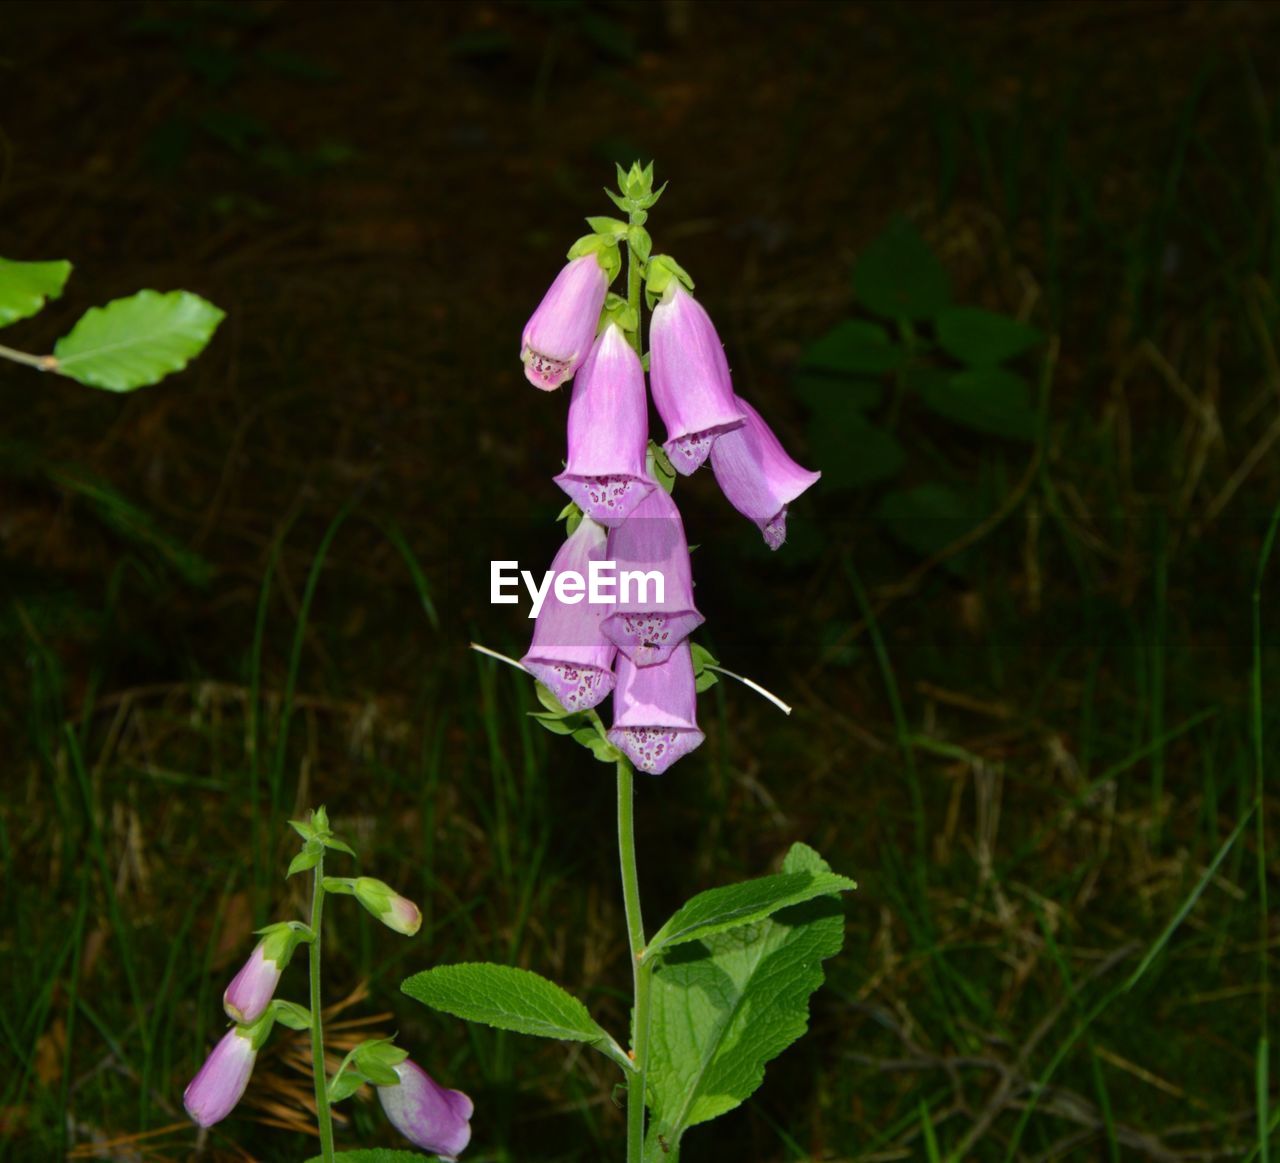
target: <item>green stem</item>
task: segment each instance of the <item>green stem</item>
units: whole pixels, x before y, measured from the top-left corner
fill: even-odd
[[[35,355],[0,345],[0,358],[6,359],[33,367],[43,371],[57,370],[57,359],[50,355],[41,356]]]
[[[321,925],[325,891],[323,885],[323,855],[315,866],[314,873],[311,919],[313,938],[309,945],[309,961],[312,1065],[321,1153],[324,1163],[334,1163],[334,1151],[332,1117],[327,1095],[321,1005]]]
[[[632,1048],[635,1073],[628,1081],[627,1116],[627,1163],[641,1163],[645,1127],[646,1063],[649,1019],[649,991],[650,975],[642,960],[645,944],[635,851],[633,815],[633,772],[630,764],[624,757],[617,760],[618,814],[618,839],[622,887],[633,973],[634,997]]]
[[[636,327],[631,337],[633,346],[638,355],[643,356],[641,306],[642,264],[632,250],[628,242],[627,251],[627,300],[636,320]],[[633,211],[629,216],[630,224],[636,224],[636,216]]]

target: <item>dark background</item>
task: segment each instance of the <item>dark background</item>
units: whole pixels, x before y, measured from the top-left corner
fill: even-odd
[[[350,914],[328,943],[331,996],[371,989],[336,1016],[399,1032],[418,1062],[477,1101],[472,1159],[618,1159],[622,1130],[610,1069],[557,1047],[465,1029],[400,997],[398,980],[433,963],[485,957],[537,969],[583,995],[606,1026],[623,1029],[629,974],[616,875],[610,771],[531,725],[528,683],[467,651],[471,639],[519,656],[530,628],[520,609],[488,605],[488,560],[511,557],[540,573],[555,551],[566,396],[533,391],[518,366],[520,329],[621,163],[650,159],[669,188],[648,222],[656,244],[690,271],[727,347],[736,386],[825,480],[794,506],[792,541],[773,556],[721,500],[708,472],[678,485],[711,649],[797,706],[788,720],[737,685],[702,697],[706,746],[639,792],[640,862],[651,926],[693,891],[767,870],[800,838],[861,883],[807,1039],[781,1057],[743,1109],[686,1139],[685,1159],[927,1159],[929,1132],[959,1159],[1228,1159],[1256,1146],[1254,1055],[1277,932],[1263,905],[1252,824],[1206,882],[1206,869],[1255,796],[1254,741],[1272,715],[1250,718],[1251,590],[1276,487],[1280,265],[1280,7],[1264,4],[746,4],[585,2],[553,4],[11,3],[0,9],[0,254],[76,263],[65,296],[3,341],[41,352],[88,306],[146,287],[196,290],[228,313],[210,349],[183,374],[124,398],[6,364],[0,375],[0,735],[4,740],[0,1153],[10,1158],[304,1158],[306,1069],[296,1040],[277,1034],[244,1107],[205,1137],[185,1123],[179,1097],[219,1026],[218,997],[260,923],[297,907],[283,818],[322,801],[371,871],[422,901],[428,923],[409,944]],[[879,418],[908,457],[895,480],[838,488],[832,429],[791,390],[804,349],[859,308],[850,289],[854,261],[896,214],[913,224],[948,272],[955,301],[1026,319],[1047,338],[1019,367],[1049,402],[1032,444],[949,425],[896,395]],[[926,522],[905,540],[878,515],[886,489],[938,481],[967,499],[942,536]],[[1078,1031],[1091,1002],[1122,980],[1197,886],[1197,904],[1136,989]],[[392,1142],[375,1108],[355,1102],[343,1144]],[[978,527],[965,553],[933,556],[923,546]],[[1265,601],[1260,672],[1267,692],[1276,662]],[[1052,1083],[1019,1131],[1031,1082],[1053,1064]],[[836,428],[835,448],[855,464],[865,451]]]

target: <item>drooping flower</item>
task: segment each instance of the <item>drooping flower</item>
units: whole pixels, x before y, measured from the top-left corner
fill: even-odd
[[[562,600],[553,583],[536,618],[531,646],[520,662],[551,692],[567,710],[582,711],[598,705],[613,688],[612,664],[617,647],[603,635],[601,624],[607,607],[589,601],[589,591],[575,601]],[[585,516],[576,531],[566,540],[552,562],[552,571],[558,578],[572,570],[589,581],[592,563],[605,559],[607,529]]]
[[[686,476],[696,470],[705,460],[718,436],[742,425],[745,417],[734,394],[725,352],[707,312],[674,278],[652,313],[650,325],[650,384],[654,401],[668,431],[664,447],[675,469]]]
[[[609,278],[595,254],[586,254],[569,262],[557,276],[523,330],[521,359],[529,382],[542,390],[553,390],[572,376],[585,358],[591,346],[607,292]]]
[[[638,770],[659,775],[703,742],[705,734],[697,728],[695,679],[689,642],[684,638],[665,661],[657,665],[636,667],[623,655],[618,657],[613,726],[608,733],[609,741],[627,756]]]
[[[420,910],[414,903],[396,892],[387,884],[374,878],[360,877],[355,879],[352,886],[354,895],[366,909],[388,927],[401,934],[411,936],[418,932],[422,919]]]
[[[721,435],[711,449],[712,470],[725,496],[738,511],[756,523],[770,548],[776,550],[785,542],[787,506],[818,480],[822,473],[806,470],[789,456],[773,432],[751,405],[740,398],[736,401],[746,416],[745,425]]]
[[[694,605],[690,557],[683,526],[676,504],[663,488],[655,487],[620,526],[610,532],[607,553],[617,568],[617,600],[602,624],[603,634],[637,666],[646,667],[666,661],[674,648],[705,620]]]
[[[388,1118],[401,1134],[417,1146],[446,1160],[453,1160],[467,1147],[471,1136],[469,1120],[473,1112],[473,1103],[466,1094],[439,1086],[427,1073],[409,1059],[392,1067],[400,1078],[399,1084],[377,1087],[379,1099]]]
[[[219,1122],[229,1114],[243,1095],[252,1072],[257,1053],[250,1033],[238,1026],[228,1031],[217,1044],[184,1092],[183,1101],[189,1116],[200,1126],[207,1127]]]
[[[247,961],[230,983],[224,993],[223,1003],[226,1014],[238,1023],[252,1023],[262,1016],[273,996],[282,973],[283,963],[267,956],[268,939],[264,938],[255,948]]]
[[[575,379],[568,419],[568,456],[565,470],[554,479],[586,515],[610,527],[625,517],[654,486],[645,469],[648,428],[647,402],[643,370],[639,357],[617,324],[611,322],[595,343]]]

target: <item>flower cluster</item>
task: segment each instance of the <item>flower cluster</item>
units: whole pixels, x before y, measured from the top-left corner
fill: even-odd
[[[277,1022],[297,1030],[318,1030],[312,1010],[273,997],[282,975],[299,944],[316,945],[317,931],[299,921],[275,923],[260,931],[261,939],[223,994],[223,1008],[234,1024],[220,1039],[183,1094],[186,1113],[201,1127],[208,1127],[227,1117],[246,1092],[258,1054]],[[401,1050],[381,1038],[358,1045],[328,1084],[328,1103],[338,1102],[367,1082],[375,1086],[385,1113],[399,1132],[416,1145],[445,1159],[455,1158],[469,1143],[472,1103],[465,1094],[439,1086]],[[326,848],[351,853],[351,849],[331,833],[324,808],[318,808],[308,821],[290,821],[305,843],[290,867],[289,874],[316,869],[319,899],[326,893],[351,895],[384,924],[405,936],[415,935],[422,922],[417,906],[377,879],[365,877],[347,879],[321,876],[321,858]]]
[[[579,241],[523,331],[521,356],[529,382],[548,392],[573,378],[565,469],[555,479],[582,517],[554,559],[553,570],[584,573],[592,560],[613,560],[618,570],[662,575],[661,601],[648,588],[605,608],[548,594],[522,664],[571,712],[590,710],[613,692],[615,717],[607,738],[640,770],[660,774],[704,740],[696,722],[694,665],[688,637],[704,619],[695,604],[689,551],[679,510],[668,491],[675,474],[690,475],[708,460],[729,504],[755,523],[772,550],[784,544],[788,506],[821,476],[794,462],[757,411],[734,391],[725,352],[709,315],[691,294],[692,281],[672,258],[649,255],[649,238],[642,225],[659,193],[651,190],[652,170],[637,167],[619,177],[623,197],[609,195],[631,213],[630,224],[611,219],[589,219],[597,233]],[[653,306],[649,329],[648,384],[640,353],[638,304],[626,304],[608,291],[622,239],[629,245],[629,262],[642,264],[646,293]],[[649,396],[667,430],[660,451],[649,439]]]

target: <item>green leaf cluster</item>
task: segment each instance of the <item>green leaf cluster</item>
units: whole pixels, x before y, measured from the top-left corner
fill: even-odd
[[[823,981],[822,961],[837,953],[843,941],[843,915],[836,896],[857,886],[834,872],[812,848],[796,843],[787,854],[781,873],[700,893],[678,910],[654,935],[638,962],[651,990],[646,1102],[652,1111],[645,1158],[655,1162],[676,1151],[685,1129],[736,1107],[760,1085],[765,1065],[803,1033],[808,1022],[808,999]],[[628,1053],[592,1018],[584,1005],[557,985],[525,969],[475,963],[435,967],[404,980],[401,990],[425,1005],[463,1019],[525,1034],[588,1044],[615,1062],[633,1079],[637,1069]]]
[[[302,849],[292,860],[286,873],[287,878],[315,867],[326,849],[339,851],[356,858],[356,852],[333,833],[330,827],[326,809],[322,806],[313,810],[307,821],[290,820],[289,824],[303,840]]]
[[[576,712],[570,711],[563,707],[550,689],[540,683],[535,683],[536,696],[544,709],[540,712],[529,712],[532,717],[551,733],[569,737],[589,750],[597,760],[606,763],[616,763],[621,756],[609,741],[602,721],[594,709]]]
[[[1038,438],[1040,420],[1030,380],[1010,364],[1033,351],[1045,337],[1029,324],[983,308],[955,304],[945,267],[915,228],[903,218],[897,218],[860,253],[852,272],[853,298],[872,318],[850,318],[838,324],[803,351],[794,374],[795,389],[810,411],[810,449],[827,490],[852,490],[887,484],[903,473],[909,459],[897,433],[903,404],[916,404],[937,418],[991,440],[1029,444]],[[976,500],[967,492],[936,480],[910,489],[887,492],[876,510],[888,533],[919,552],[934,553],[972,526]],[[963,569],[963,559],[948,565]]]
[[[225,313],[204,299],[187,291],[160,292],[146,290],[88,310],[66,335],[57,340],[52,355],[33,357],[20,353],[11,357],[102,390],[125,392],[148,385],[182,369],[207,346]],[[0,259],[0,328],[38,313],[47,302],[60,297],[73,267],[68,261],[22,262]]]

